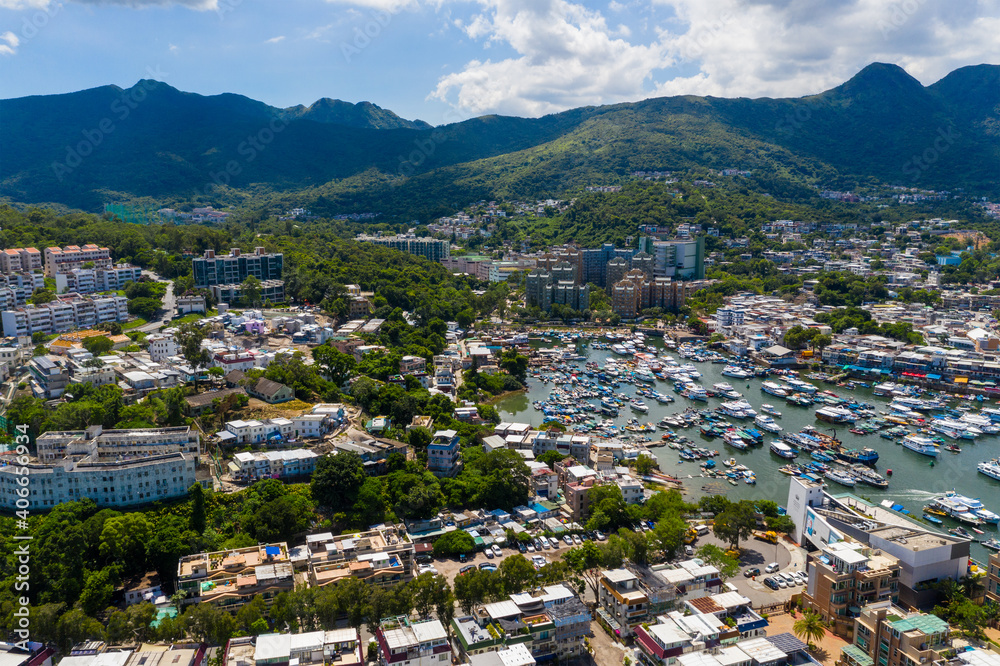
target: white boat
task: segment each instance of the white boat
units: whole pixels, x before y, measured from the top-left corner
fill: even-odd
[[[780,397],[787,397],[788,393],[781,385],[775,382],[766,381],[761,384],[761,390],[766,393]]]
[[[936,457],[938,452],[937,444],[930,438],[915,434],[910,434],[903,438],[902,444],[905,448],[921,454],[932,457]]]
[[[850,474],[840,470],[834,469],[830,469],[823,475],[828,479],[842,485],[849,487],[854,487],[856,484],[856,478]]]
[[[740,379],[748,379],[752,377],[752,374],[743,369],[738,366],[732,365],[728,365],[722,370],[721,375],[728,376]]]
[[[996,480],[1000,480],[1000,459],[995,459],[988,461],[980,462],[977,467],[977,470],[981,473]]]
[[[611,350],[616,354],[621,355],[625,355],[628,353],[625,347],[621,344],[613,344]]]
[[[884,382],[873,387],[873,395],[886,396],[891,395],[897,388],[897,384],[893,382]]]
[[[734,431],[728,431],[723,436],[724,442],[729,445],[738,450],[747,450],[750,446]]]
[[[928,503],[929,508],[935,509],[947,516],[964,523],[974,525],[980,525],[985,521],[969,509],[967,505],[949,498],[937,498]]]
[[[681,370],[690,377],[694,379],[700,378],[702,375],[693,364],[685,364],[680,366]]]
[[[713,384],[712,389],[718,394],[731,399],[737,399],[743,396],[733,388],[730,384],[722,382],[722,383]]]
[[[631,400],[629,404],[631,409],[640,412],[645,413],[649,411],[648,406],[642,401],[636,398],[636,399]]]
[[[830,406],[826,406],[816,410],[815,415],[817,419],[835,424],[842,423],[852,423],[856,421],[858,417],[855,413],[849,410],[837,407]]]
[[[772,416],[780,418],[782,415],[780,411],[779,411],[770,404],[765,403],[761,405],[761,412]]]
[[[931,429],[954,439],[962,439],[973,440],[983,432],[968,424],[961,421],[950,419],[933,419],[929,424]]]
[[[772,417],[765,414],[758,414],[755,418],[755,423],[761,428],[772,433],[780,433],[783,429],[780,425],[776,423]]]
[[[958,420],[975,428],[984,433],[993,435],[1000,434],[1000,424],[994,422],[989,418],[980,414],[964,413]]]
[[[971,498],[958,494],[954,491],[945,494],[944,498],[953,500],[965,505],[971,512],[979,517],[985,522],[991,524],[996,524],[1000,523],[1000,515],[987,509],[979,498]]]
[[[708,397],[706,389],[698,384],[692,383],[686,383],[681,390],[681,395],[692,400],[707,401]]]
[[[792,377],[790,378],[786,378],[786,383],[797,391],[812,395],[818,392],[818,388],[811,384],[796,378]]]
[[[771,443],[770,447],[770,451],[781,457],[788,459],[794,459],[798,454],[786,444],[776,440]]]
[[[755,418],[757,414],[750,404],[744,399],[740,399],[729,402],[723,402],[720,406],[721,411],[728,416],[741,419],[750,418]]]
[[[981,414],[987,417],[994,422],[1000,422],[1000,409],[985,407],[983,407],[980,411]]]

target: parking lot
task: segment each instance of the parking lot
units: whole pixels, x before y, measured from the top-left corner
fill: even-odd
[[[498,567],[503,560],[512,555],[520,553],[516,547],[501,547],[501,556],[490,558],[480,551],[467,558],[466,562],[462,562],[456,557],[436,558],[429,564],[435,568],[439,574],[444,576],[451,584],[462,568],[469,565],[479,566],[484,563],[490,563]],[[571,548],[560,540],[560,547],[556,549],[544,550],[540,552],[528,552],[523,554],[530,562],[533,556],[539,555],[545,557],[548,562],[553,562],[561,559]]]
[[[780,572],[805,571],[805,553],[795,545],[780,540],[776,545],[753,539],[741,543],[740,573],[735,577],[726,581],[735,584],[738,592],[749,598],[755,607],[766,606],[787,601],[793,595],[800,592],[805,588],[801,584],[773,590],[764,585],[764,579],[772,575],[763,572],[769,563],[778,562]],[[710,533],[699,538],[694,548],[709,543],[725,548],[729,547]],[[752,567],[758,567],[762,574],[754,579],[744,577],[743,572]]]

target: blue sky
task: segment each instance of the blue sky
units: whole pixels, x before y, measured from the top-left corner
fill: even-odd
[[[943,3],[930,0],[429,0],[0,0],[0,97],[67,92],[107,84],[128,86],[143,78],[157,78],[182,90],[206,94],[235,92],[278,106],[310,103],[321,97],[373,102],[407,117],[438,124],[488,112],[535,116],[577,106],[635,100],[664,94],[708,94],[722,96],[794,96],[818,92],[843,82],[871,61],[897,62],[926,85],[961,65],[1000,62],[1000,0]]]

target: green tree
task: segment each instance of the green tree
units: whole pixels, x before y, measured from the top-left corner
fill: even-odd
[[[532,584],[535,579],[536,573],[534,566],[523,555],[519,553],[507,557],[499,564],[498,573],[502,582],[504,593],[508,595],[521,592]]]
[[[441,557],[454,556],[464,553],[472,553],[475,549],[475,542],[471,535],[463,530],[454,530],[443,535],[434,541],[434,553],[435,557]]]
[[[245,304],[254,307],[260,306],[261,300],[261,283],[259,279],[252,275],[248,275],[241,284],[240,291],[241,301]]]
[[[428,572],[420,575],[412,581],[409,585],[413,607],[419,617],[424,618],[430,617],[431,611],[444,605],[449,599],[453,599],[451,591],[446,579],[442,576]]]
[[[312,349],[312,355],[315,361],[322,369],[327,378],[337,386],[341,386],[351,377],[356,365],[353,355],[346,354],[329,345],[322,345]]]
[[[145,515],[140,513],[132,513],[107,519],[104,524],[100,536],[99,552],[102,558],[109,563],[121,564],[124,573],[140,573],[145,571],[147,552],[146,548],[152,534],[152,527]]]
[[[174,337],[179,347],[182,355],[194,372],[195,380],[195,388],[197,392],[199,369],[207,368],[212,362],[211,354],[202,345],[204,334],[201,328],[192,323],[180,326]]]
[[[551,450],[543,453],[536,457],[536,461],[547,465],[550,469],[554,469],[555,464],[562,461],[568,456],[556,450]]]
[[[344,511],[353,506],[357,500],[357,495],[363,484],[366,476],[363,462],[360,456],[352,452],[340,452],[335,455],[322,456],[317,463],[311,482],[312,497],[321,505],[336,511]]]
[[[713,544],[705,544],[697,550],[696,555],[710,565],[714,566],[719,569],[722,580],[734,577],[739,574],[740,565],[739,560],[730,556],[721,548]]]
[[[113,347],[113,343],[108,337],[102,336],[94,336],[86,338],[83,342],[84,348],[94,356],[101,356],[107,354]]]
[[[806,611],[802,616],[793,623],[793,631],[796,636],[810,644],[813,644],[823,638],[825,634],[825,626],[820,615],[812,611]]]
[[[715,517],[713,531],[718,538],[729,544],[735,549],[739,549],[741,541],[750,537],[757,524],[755,511],[751,502],[744,501],[734,504]]]

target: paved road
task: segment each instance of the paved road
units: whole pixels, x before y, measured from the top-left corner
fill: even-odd
[[[163,305],[160,318],[135,329],[144,333],[148,333],[153,332],[164,326],[168,325],[170,320],[175,315],[175,297],[173,289],[173,281],[163,280],[156,274],[148,271],[146,275],[158,281],[165,281],[167,285],[166,291],[163,300]]]

